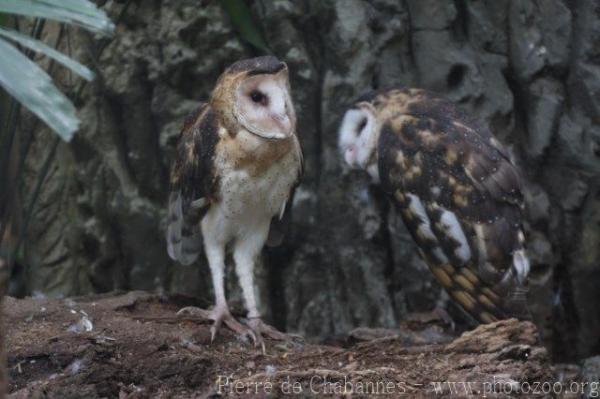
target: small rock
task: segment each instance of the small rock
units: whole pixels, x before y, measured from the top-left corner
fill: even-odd
[[[90,319],[85,315],[83,315],[79,320],[78,322],[71,325],[67,328],[67,331],[72,332],[78,333],[85,332],[89,332],[93,330],[93,325]]]
[[[76,359],[67,367],[66,372],[72,375],[74,375],[80,372],[84,367],[84,361],[81,359]]]

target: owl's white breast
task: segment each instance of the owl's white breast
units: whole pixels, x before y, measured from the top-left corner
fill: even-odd
[[[280,214],[289,197],[291,189],[298,177],[300,166],[300,161],[296,152],[290,151],[257,174],[251,172],[250,168],[240,168],[226,152],[218,153],[215,160],[216,166],[219,171],[219,201],[212,206],[203,221],[207,229],[220,236],[222,241],[227,242],[236,238],[243,238],[249,235],[256,234],[267,231],[272,217]]]
[[[290,190],[296,179],[298,169],[293,167],[293,157],[289,154],[266,170],[263,174],[254,177],[244,169],[238,170],[231,168],[226,168],[221,176],[220,187],[220,196],[222,205],[228,216],[244,217],[250,214],[260,215],[270,218],[279,212],[282,206],[289,196]]]

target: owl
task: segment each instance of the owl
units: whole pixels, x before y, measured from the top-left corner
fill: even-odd
[[[167,229],[167,247],[169,256],[183,265],[193,264],[203,250],[208,260],[215,296],[215,305],[211,311],[188,307],[179,312],[212,319],[211,336],[213,341],[223,323],[235,332],[248,337],[264,347],[263,335],[276,339],[283,339],[284,335],[262,321],[257,306],[254,277],[255,261],[265,243],[276,245],[281,242],[294,189],[298,185],[302,172],[302,153],[296,133],[296,117],[290,93],[287,65],[271,55],[239,61],[227,68],[219,78],[209,100],[185,121],[177,146],[176,157],[170,175],[171,189],[169,199]],[[231,245],[235,267],[247,311],[247,320],[244,325],[232,316],[227,303],[224,286],[226,248]]]
[[[364,170],[391,198],[416,244],[420,255],[438,281],[459,305],[479,322],[486,323],[509,317],[527,318],[526,292],[529,263],[524,247],[524,235],[521,227],[523,203],[520,174],[504,147],[492,135],[489,130],[447,101],[421,89],[394,88],[369,93],[359,98],[345,113],[339,130],[338,143],[345,161],[350,167]]]

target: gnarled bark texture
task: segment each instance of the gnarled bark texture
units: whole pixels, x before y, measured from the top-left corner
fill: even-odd
[[[346,104],[365,90],[392,85],[424,87],[444,94],[486,122],[499,139],[511,147],[527,175],[528,233],[534,276],[530,301],[542,332],[557,356],[569,358],[600,352],[600,265],[600,47],[600,4],[594,0],[478,0],[304,0],[256,0],[250,3],[256,21],[275,54],[289,64],[307,172],[295,199],[292,231],[283,248],[268,252],[260,269],[262,309],[281,328],[319,338],[334,336],[358,326],[393,327],[408,312],[426,310],[448,302],[415,253],[410,237],[393,209],[377,191],[367,187],[365,178],[344,169],[336,148],[336,128]],[[71,145],[62,145],[45,184],[29,230],[27,284],[23,292],[68,295],[123,289],[164,290],[211,299],[209,272],[204,260],[193,267],[180,267],[169,260],[163,239],[167,177],[176,138],[185,116],[206,98],[223,68],[237,59],[258,55],[242,41],[218,3],[191,0],[133,1],[118,29],[118,33],[97,63],[99,78],[87,89],[79,106],[83,126]],[[41,133],[28,166],[32,176],[37,173],[48,141]],[[95,51],[96,41],[78,39],[72,44],[83,61]],[[109,1],[111,15],[118,15],[123,4]],[[229,295],[235,299],[239,294],[232,284]],[[27,190],[33,191],[33,176]]]
[[[4,313],[3,301],[8,283],[8,266],[5,260],[0,256],[0,399],[4,398],[5,396],[7,384],[6,375],[6,362],[4,350],[5,345],[4,342],[5,327],[3,323],[3,311]]]

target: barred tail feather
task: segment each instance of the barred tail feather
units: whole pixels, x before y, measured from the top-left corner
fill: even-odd
[[[432,273],[454,301],[469,315],[481,323],[488,323],[510,317],[504,312],[503,299],[494,290],[484,284],[477,274],[471,269],[467,267],[455,268],[449,264],[440,264],[434,261],[425,255],[424,259]]]
[[[507,270],[506,285],[493,285],[486,282],[478,275],[474,268],[466,266],[455,268],[449,264],[441,264],[422,253],[425,261],[432,273],[448,293],[460,306],[466,313],[481,323],[488,323],[512,317],[525,320],[531,318],[527,303],[527,290],[526,285],[521,283],[518,276],[513,275],[514,267]],[[522,259],[527,262],[527,258]]]

